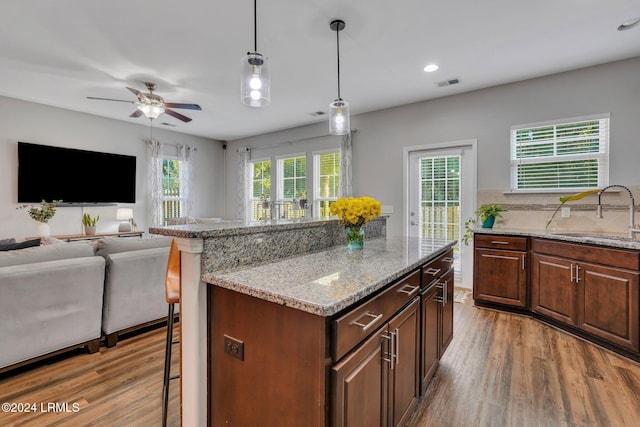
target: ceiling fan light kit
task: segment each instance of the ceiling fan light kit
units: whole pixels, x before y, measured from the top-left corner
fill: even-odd
[[[330,129],[329,133],[333,135],[344,135],[350,133],[350,114],[349,103],[341,98],[340,89],[340,66],[339,43],[339,32],[345,28],[345,22],[341,20],[333,20],[330,24],[330,29],[336,32],[337,48],[337,68],[338,96],[334,101],[329,104],[329,125]]]
[[[254,51],[248,53],[241,59],[241,102],[246,105],[252,107],[264,107],[270,105],[270,84],[269,61],[267,57],[259,53],[257,49],[257,9],[256,0],[254,0]]]

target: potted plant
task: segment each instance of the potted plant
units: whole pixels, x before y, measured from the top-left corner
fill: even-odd
[[[29,208],[28,213],[31,218],[39,223],[37,233],[39,237],[44,237],[49,236],[50,230],[48,222],[56,214],[56,206],[62,202],[62,200],[54,200],[51,202],[47,202],[42,199],[40,208],[24,204],[16,209],[20,209]]]
[[[499,204],[482,204],[474,213],[476,218],[480,218],[482,228],[492,228],[497,217],[502,217],[502,212],[507,211]],[[474,229],[477,222],[475,218],[469,218],[465,223],[465,233],[463,236],[463,241],[466,246],[473,236]]]
[[[84,227],[85,234],[88,235],[95,235],[96,231],[96,225],[100,217],[99,216],[95,217],[91,217],[91,215],[85,212],[82,218],[82,223]]]

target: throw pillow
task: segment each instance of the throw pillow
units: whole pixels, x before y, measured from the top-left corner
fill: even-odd
[[[39,246],[41,245],[41,239],[32,239],[34,240],[29,240],[22,242],[14,243],[0,244],[0,251],[8,251],[21,249]]]
[[[16,242],[15,238],[10,238],[6,239],[0,239],[0,245],[11,244],[9,243],[14,243]]]

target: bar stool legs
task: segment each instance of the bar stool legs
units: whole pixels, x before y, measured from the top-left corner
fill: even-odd
[[[163,387],[163,405],[162,426],[166,427],[167,423],[168,407],[169,382],[173,379],[179,378],[179,375],[174,376],[170,376],[170,371],[172,350],[173,338],[174,316],[174,309],[175,304],[172,303],[168,305],[167,334],[165,353],[164,376]]]

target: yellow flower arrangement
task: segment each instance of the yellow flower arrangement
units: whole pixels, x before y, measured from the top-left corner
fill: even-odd
[[[380,216],[381,214],[381,203],[372,197],[365,196],[356,198],[352,197],[346,198],[340,198],[330,205],[330,211],[331,215],[338,216],[345,227],[359,227]]]

